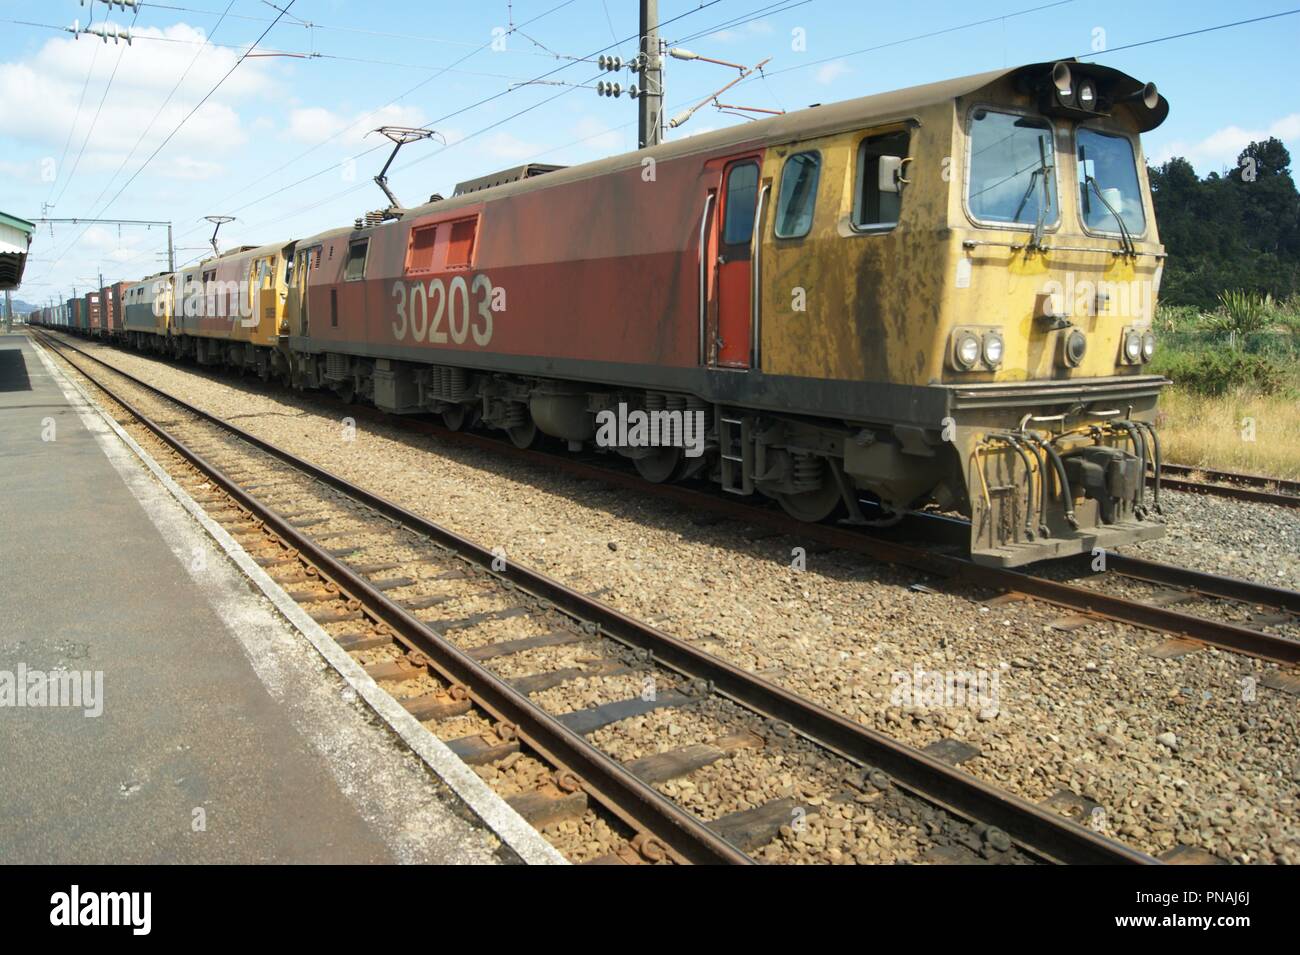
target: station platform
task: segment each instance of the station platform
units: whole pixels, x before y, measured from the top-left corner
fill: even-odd
[[[518,860],[350,691],[348,685],[242,576],[221,550],[120,439],[43,360],[25,334],[0,335],[0,792],[0,863],[479,863]],[[32,674],[58,670],[87,674],[80,706],[16,705],[19,677],[28,680],[27,704],[35,703]],[[102,697],[89,699],[101,679]]]

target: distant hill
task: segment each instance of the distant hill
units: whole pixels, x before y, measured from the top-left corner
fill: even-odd
[[[26,302],[15,296],[12,299],[12,305],[15,316],[28,314],[42,306]],[[0,315],[2,315],[3,305],[3,293],[0,293]]]

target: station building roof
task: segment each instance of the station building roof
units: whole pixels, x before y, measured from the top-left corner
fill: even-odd
[[[9,290],[17,288],[21,282],[32,236],[35,230],[35,225],[28,221],[0,211],[0,290]]]

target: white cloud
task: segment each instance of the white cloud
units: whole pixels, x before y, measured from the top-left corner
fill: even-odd
[[[369,133],[382,126],[420,127],[426,123],[423,112],[416,107],[391,104],[378,110],[350,115],[322,107],[295,108],[289,112],[287,124],[282,134],[283,138],[292,140],[305,146],[313,146],[339,136],[339,142],[346,146],[355,146],[367,142],[372,145],[381,139]]]
[[[250,140],[237,108],[240,100],[257,96],[273,97],[277,89],[272,67],[261,61],[247,59],[191,117],[186,116],[234,65],[239,55],[235,50],[202,46],[204,31],[184,24],[134,29],[132,45],[106,43],[89,36],[50,39],[28,58],[0,63],[0,126],[11,139],[27,143],[56,160],[68,142],[67,157],[59,175],[70,174],[79,154],[76,174],[103,173],[105,179],[117,171],[134,148],[127,173],[149,156],[174,129],[179,129],[149,169],[159,176],[183,179],[209,178],[219,169],[211,158],[214,153],[232,153]],[[165,108],[163,102],[184,73],[183,79]]]
[[[480,150],[492,158],[510,162],[522,162],[530,159],[542,151],[542,147],[535,143],[524,140],[506,131],[500,131],[481,141]]]
[[[816,71],[814,78],[817,83],[824,85],[830,85],[838,79],[852,72],[851,68],[842,60],[837,59],[823,65]]]
[[[1242,149],[1252,141],[1259,141],[1274,137],[1292,144],[1300,141],[1300,113],[1291,113],[1273,122],[1265,129],[1247,129],[1234,125],[1221,128],[1198,141],[1174,140],[1155,147],[1148,156],[1148,162],[1158,165],[1174,157],[1180,156],[1187,159],[1201,175],[1234,165]]]

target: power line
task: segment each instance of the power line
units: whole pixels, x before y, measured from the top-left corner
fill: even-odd
[[[340,168],[369,154],[384,148],[383,146],[374,146],[344,160],[330,165],[307,175],[295,181],[256,198],[234,209],[234,213],[250,207],[255,206],[288,190]],[[440,154],[448,148],[495,128],[503,123],[548,103],[569,92],[573,88],[569,88],[554,96],[549,97],[522,110],[473,133],[451,144],[399,168],[400,171]],[[468,105],[452,111],[426,124],[423,128],[428,128],[496,100],[513,92],[521,87],[515,86],[495,93]],[[529,83],[534,83],[548,78],[559,72],[569,69],[577,63],[590,61],[601,53],[613,48],[621,42],[639,38],[639,33],[624,40],[612,43],[592,52],[584,57],[577,58],[559,65],[532,79]],[[369,183],[361,183],[310,204],[288,215],[297,215],[338,199],[367,187]],[[699,6],[669,19],[663,25],[681,20],[716,5],[722,0],[705,0]],[[267,178],[284,167],[283,165],[263,178]],[[531,21],[527,21],[519,26],[525,26]],[[190,233],[182,233],[183,236]]]
[[[567,89],[560,93],[545,99],[456,141],[399,167],[397,171],[402,171],[441,154],[451,148],[550,102],[571,91]],[[382,147],[377,146],[341,163],[335,164],[301,179],[285,187],[254,200],[241,208],[257,204],[278,194],[288,188],[294,187],[342,166]],[[532,82],[543,80],[580,62],[588,62],[601,53],[614,48],[620,43],[639,38],[639,34],[602,47],[585,56],[563,64],[535,78]],[[428,128],[500,98],[514,91],[517,87],[495,93],[476,102],[446,114],[426,124],[424,128]],[[717,4],[720,0],[707,0],[698,7],[662,22],[661,26],[680,20]],[[342,191],[306,208],[315,208],[319,205],[330,202],[363,188],[365,183]],[[601,74],[597,74],[592,79],[598,78]]]
[[[236,62],[173,129],[105,206],[98,210],[96,216],[102,216],[134,181],[189,120],[225,82],[244,61],[294,4],[297,0],[288,0],[287,6],[279,13],[275,19],[263,32],[257,41]],[[57,258],[51,268],[58,264],[67,253],[86,232],[84,229]]]
[[[754,22],[766,16],[777,14],[813,2],[813,0],[797,0],[793,2],[786,0],[779,0],[766,7],[762,8],[713,26],[673,40],[667,45],[671,46],[710,36],[720,32]]]
[[[378,31],[354,27],[334,26],[295,18],[299,25],[311,30],[320,30],[386,38],[407,40],[415,42],[436,43],[445,45],[480,48],[472,42],[424,35]],[[140,6],[206,15],[216,15],[217,11],[174,5],[155,3],[147,3]],[[233,14],[232,18],[256,22],[266,22],[271,18],[251,16],[244,14]],[[548,54],[525,49],[505,51],[521,55],[547,56]]]
[[[74,116],[74,120],[70,129],[55,170],[61,170],[74,134],[79,123],[80,114],[94,69],[99,49],[99,45],[92,44],[92,56]],[[46,205],[51,205],[49,201],[57,184],[52,182],[46,196]],[[93,8],[91,12],[93,17]]]
[[[1058,0],[1058,2],[1045,4],[998,16],[970,22],[951,27],[899,39],[860,50],[852,51],[808,63],[803,63],[777,71],[773,71],[768,75],[774,75],[821,64],[837,59],[865,54],[883,49],[976,27],[1064,5],[1073,0]],[[1100,55],[1208,33],[1230,28],[1262,22],[1300,13],[1299,8],[1268,15],[1240,20],[1176,34],[1154,38],[1102,51],[1096,51],[1093,55]],[[526,112],[545,105],[570,91],[565,90],[490,125],[429,155],[417,159],[401,168],[405,169],[431,158],[452,147],[490,130]],[[334,195],[326,197],[284,215],[277,216],[275,221],[295,216],[367,187],[369,183],[361,183]],[[603,130],[567,144],[547,150],[544,154],[558,151],[631,125],[627,123],[620,127]],[[340,167],[341,162],[298,181],[285,188],[291,188],[331,170]],[[255,200],[253,204],[258,203],[276,194],[272,193]],[[461,113],[482,103],[470,105],[456,112]],[[702,32],[691,35],[697,37],[708,33]],[[360,158],[373,149],[352,158]],[[553,70],[542,76],[546,77],[557,71]],[[726,27],[716,27],[710,33]],[[572,63],[558,68],[563,70]],[[494,99],[502,93],[488,99]],[[699,12],[694,10],[689,13]],[[681,40],[674,42],[685,42]]]
[[[122,45],[118,51],[118,56],[86,134],[70,172],[63,178],[63,182],[58,195],[54,201],[56,205],[61,199],[75,175],[81,159],[92,136],[102,111],[103,107],[121,64],[126,47]],[[132,21],[132,27],[138,17],[138,9]]]
[[[1091,51],[1081,56],[1097,56],[1145,46],[1176,39],[1199,35],[1234,27],[1267,21],[1300,13],[1300,7],[1254,18],[1245,19],[1218,25],[1119,46],[1100,51]]]
[[[333,141],[346,132],[359,126],[363,120],[367,120],[427,85],[440,76],[441,72],[422,80],[402,93],[321,141],[315,144],[222,200],[222,205],[237,195],[248,191],[327,144]],[[282,188],[291,188],[315,177],[334,170],[383,148],[377,145],[339,163],[334,164]],[[572,4],[576,0],[565,0],[519,25],[526,26]],[[452,63],[447,69],[456,66],[490,46],[492,41],[487,41]]]
[[[944,35],[1073,3],[1075,0],[1056,0],[1052,2],[1002,15],[990,17],[942,29],[922,33],[858,50],[835,55],[768,72],[770,77],[823,64],[834,61],[877,51],[909,43]]]
[[[203,53],[204,47],[200,47],[164,100],[127,155],[96,198],[91,204],[92,208],[97,205],[131,159],[173,97]],[[205,43],[220,27],[227,13],[233,7],[235,0],[231,0],[223,13],[205,39]]]

